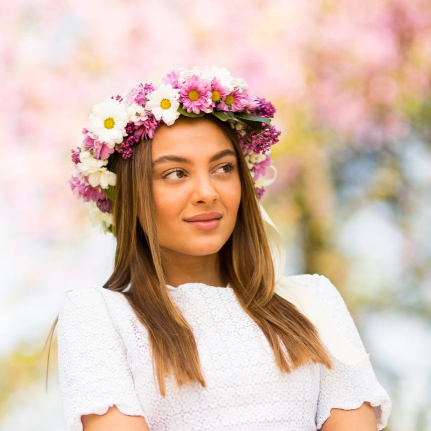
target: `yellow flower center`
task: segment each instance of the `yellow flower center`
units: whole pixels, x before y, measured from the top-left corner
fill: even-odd
[[[171,107],[171,103],[169,99],[162,99],[161,103],[160,104],[161,108],[164,109],[169,109]]]
[[[111,117],[104,119],[104,127],[107,129],[112,129],[114,127],[115,123],[114,119]]]
[[[193,101],[194,101],[198,100],[199,96],[200,96],[197,90],[191,90],[188,94],[189,99]]]
[[[215,90],[212,93],[212,101],[217,102],[221,99],[220,95],[219,91]]]
[[[227,97],[226,95],[225,103],[228,105],[232,105],[234,102],[234,98],[230,93]]]

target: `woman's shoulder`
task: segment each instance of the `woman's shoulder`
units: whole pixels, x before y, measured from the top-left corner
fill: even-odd
[[[316,295],[328,305],[333,305],[335,304],[340,305],[340,300],[343,304],[344,301],[340,292],[336,286],[332,282],[329,278],[322,274],[315,273],[311,274],[306,273],[304,274],[290,275],[286,277],[297,283],[301,285],[306,287]]]
[[[344,333],[355,331],[353,330],[354,324],[353,318],[347,305],[340,291],[336,286],[329,278],[322,274],[315,273],[313,274],[303,274],[288,276],[287,277],[296,283],[305,287],[308,293],[310,293],[326,306],[325,307],[338,327],[342,329]],[[356,344],[360,344],[355,333],[354,336]],[[346,329],[350,327],[350,331]]]
[[[64,291],[60,304],[59,317],[60,332],[66,325],[72,328],[79,329],[87,325],[91,325],[95,327],[106,327],[113,324],[117,326],[116,322],[119,316],[124,316],[126,311],[124,302],[128,301],[121,292],[112,291],[99,285],[94,284]]]
[[[315,273],[316,274],[304,274],[288,277],[295,282],[307,288],[307,291],[314,295],[320,303],[324,305],[334,323],[344,336],[346,336],[353,345],[365,351],[363,343],[350,310],[341,293],[334,283],[330,279],[324,275]]]
[[[307,287],[314,288],[315,286],[318,282],[321,275],[316,273],[312,274],[307,273],[303,273],[301,274],[289,275],[286,277],[298,283]]]
[[[63,292],[62,301],[62,307],[67,305],[85,309],[86,308],[91,308],[91,307],[104,302],[108,298],[117,298],[124,295],[120,292],[114,291],[103,287],[103,286],[95,284],[67,290]]]

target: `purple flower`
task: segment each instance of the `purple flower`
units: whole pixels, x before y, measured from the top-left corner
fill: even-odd
[[[96,203],[98,208],[102,212],[108,213],[112,213],[111,203],[110,202],[109,198],[105,197],[107,198],[98,199]]]
[[[237,129],[233,129],[234,132],[237,138],[239,144],[243,153],[246,153],[250,151],[251,147],[250,143],[250,139],[245,136],[241,135],[241,134]]]
[[[152,84],[143,84],[141,83],[132,88],[127,94],[124,99],[125,106],[129,106],[136,103],[144,107],[147,100],[145,96],[155,90]]]
[[[265,187],[255,187],[256,192],[258,199],[261,199],[263,196],[265,192]]]
[[[259,177],[264,176],[267,170],[267,169],[273,162],[271,159],[271,155],[272,154],[268,153],[265,159],[260,162],[255,163],[252,169],[253,175],[253,180],[256,181]]]
[[[120,146],[117,152],[121,154],[123,159],[127,159],[131,157],[132,155],[132,149],[131,147],[135,144],[139,142],[139,140],[136,136],[132,135],[128,137],[120,144]]]
[[[254,115],[267,117],[269,118],[273,118],[276,111],[276,109],[272,103],[268,101],[267,101],[263,98],[257,98],[255,101],[254,107],[250,106],[249,107],[250,112]]]
[[[71,149],[72,154],[71,158],[74,163],[76,164],[80,162],[79,153],[80,155],[81,149],[82,148],[78,147],[77,150]]]
[[[189,113],[194,112],[192,113],[198,114],[202,111],[207,112],[212,102],[212,96],[211,85],[209,81],[205,79],[200,79],[198,75],[192,75],[183,83],[179,90],[179,96],[178,100]]]
[[[273,126],[270,126],[265,123],[262,123],[262,128],[260,136],[253,131],[250,132],[251,143],[251,147],[255,153],[265,153],[269,147],[273,145],[279,141],[279,135],[282,133]]]

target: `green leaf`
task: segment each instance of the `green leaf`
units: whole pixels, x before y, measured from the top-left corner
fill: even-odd
[[[262,130],[262,123],[260,122],[246,120],[240,119],[238,117],[237,121],[244,124],[252,129],[256,134],[260,134]]]
[[[177,110],[179,112],[183,115],[189,117],[203,117],[205,114],[206,113],[202,111],[198,114],[192,113],[190,113],[185,110],[180,106],[179,106]]]
[[[235,113],[234,115],[238,118],[245,120],[256,122],[265,123],[269,125],[270,125],[271,119],[267,117],[257,116],[245,113]]]
[[[223,121],[227,121],[229,119],[234,119],[231,117],[233,117],[232,113],[230,113],[223,111],[213,111],[212,114],[218,118]],[[229,115],[230,114],[232,115]]]
[[[105,192],[110,201],[113,202],[115,195],[115,186],[110,185],[106,190],[105,188]]]

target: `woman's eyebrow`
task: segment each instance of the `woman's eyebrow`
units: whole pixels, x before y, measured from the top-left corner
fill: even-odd
[[[195,165],[191,159],[185,157],[174,155],[166,155],[156,159],[153,163],[152,161],[152,166],[158,165],[167,162],[174,162],[183,163],[191,165]],[[229,149],[225,149],[215,154],[211,157],[209,161],[210,163],[215,161],[227,155],[232,155],[236,157],[236,153],[233,151]]]

